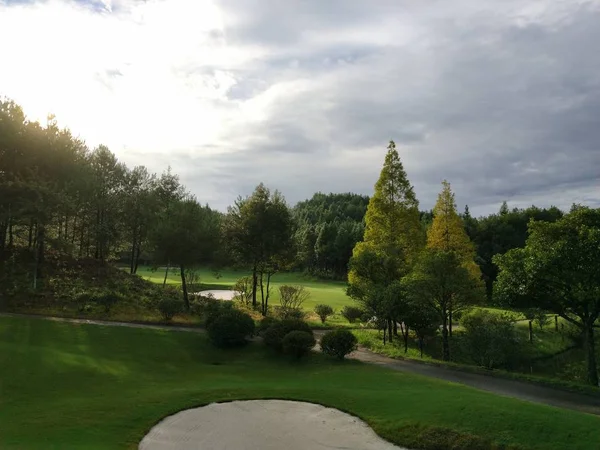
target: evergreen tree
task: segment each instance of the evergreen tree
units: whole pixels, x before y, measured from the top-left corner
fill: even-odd
[[[392,337],[392,327],[399,319],[395,315],[400,309],[397,304],[403,301],[396,290],[388,292],[395,283],[409,271],[424,243],[424,235],[422,231],[417,199],[399,157],[394,142],[390,141],[381,174],[375,186],[375,193],[369,202],[365,219],[365,231],[363,241],[355,245],[350,263],[348,294],[363,304],[365,308],[385,321],[385,326],[390,332],[388,336]]]

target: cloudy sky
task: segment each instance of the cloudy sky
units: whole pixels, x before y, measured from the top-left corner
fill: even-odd
[[[93,0],[87,1],[49,0],[0,0],[0,93],[20,103],[31,118],[41,120],[50,112],[92,147],[104,142],[128,165],[144,164],[157,173],[170,165],[198,199],[222,210],[240,194],[246,195],[261,181],[282,191],[290,203],[309,197],[316,191],[372,193],[389,140],[394,138],[423,208],[431,208],[444,177],[452,183],[460,209],[467,202],[476,215],[496,211],[505,198],[510,206],[555,205],[568,208],[573,202],[600,205],[600,0],[326,0]]]

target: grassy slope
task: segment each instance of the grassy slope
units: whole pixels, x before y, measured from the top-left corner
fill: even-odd
[[[355,303],[344,293],[345,283],[341,282],[331,281],[314,280],[306,277],[299,273],[280,273],[274,275],[271,280],[272,288],[272,298],[270,302],[273,305],[279,305],[279,294],[278,290],[279,286],[286,284],[296,284],[304,286],[310,290],[311,296],[304,304],[304,309],[311,312],[316,304],[323,303],[330,305],[336,310],[340,310],[343,306]],[[228,289],[240,278],[244,276],[250,275],[250,272],[236,271],[229,270],[221,272],[219,278],[216,277],[214,272],[206,269],[200,269],[200,283],[213,286],[216,288],[219,284],[224,289]],[[152,271],[146,267],[142,267],[138,270],[138,274],[144,278],[157,283],[163,283],[164,277],[164,270]],[[181,283],[178,271],[171,271],[168,278],[168,283],[177,284]]]
[[[216,401],[246,398],[284,398],[311,401],[339,408],[357,415],[368,421],[380,435],[397,442],[417,446],[425,430],[417,425],[444,427],[534,449],[594,449],[600,441],[600,419],[594,416],[526,403],[481,392],[469,388],[353,362],[335,363],[315,354],[306,362],[296,363],[274,358],[257,345],[239,350],[223,352],[211,348],[202,334],[64,324],[36,319],[0,318],[0,448],[134,448],[147,430],[162,417],[181,409]]]

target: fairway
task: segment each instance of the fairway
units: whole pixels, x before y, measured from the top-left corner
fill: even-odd
[[[0,317],[0,448],[71,448],[104,449],[135,448],[147,431],[162,418],[180,410],[217,401],[240,399],[278,398],[313,402],[340,409],[362,418],[381,436],[398,444],[416,449],[421,437],[437,432],[430,427],[439,427],[533,449],[593,449],[600,440],[600,419],[594,416],[503,398],[461,386],[351,361],[336,363],[316,354],[306,361],[294,362],[269,354],[258,344],[231,351],[216,350],[208,344],[203,334],[69,324],[43,320]]]
[[[311,296],[303,305],[305,311],[312,311],[315,305],[322,303],[329,305],[338,311],[346,305],[356,305],[354,301],[345,294],[346,283],[338,281],[315,280],[304,276],[300,273],[276,273],[271,280],[272,291],[270,303],[273,307],[279,305],[279,285],[301,285],[309,289]],[[200,269],[200,283],[216,287],[231,288],[240,277],[250,276],[251,272],[227,270],[221,271],[217,277],[214,272],[207,269]],[[139,276],[156,283],[164,283],[165,268],[153,271],[146,267],[140,267],[137,272]],[[181,285],[181,280],[178,269],[171,269],[167,280],[168,284]]]

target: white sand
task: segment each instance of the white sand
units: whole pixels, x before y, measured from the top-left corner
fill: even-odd
[[[207,296],[212,295],[215,299],[220,300],[229,300],[227,301],[233,300],[234,296],[235,296],[236,292],[232,290],[205,290],[197,293],[198,295]]]
[[[187,410],[168,417],[152,428],[140,443],[139,448],[143,450],[165,450],[169,449],[188,450],[328,450],[334,449],[357,450],[384,450],[401,449],[377,436],[371,428],[359,419],[335,409],[309,403],[278,400],[254,400],[210,404],[204,407]]]

